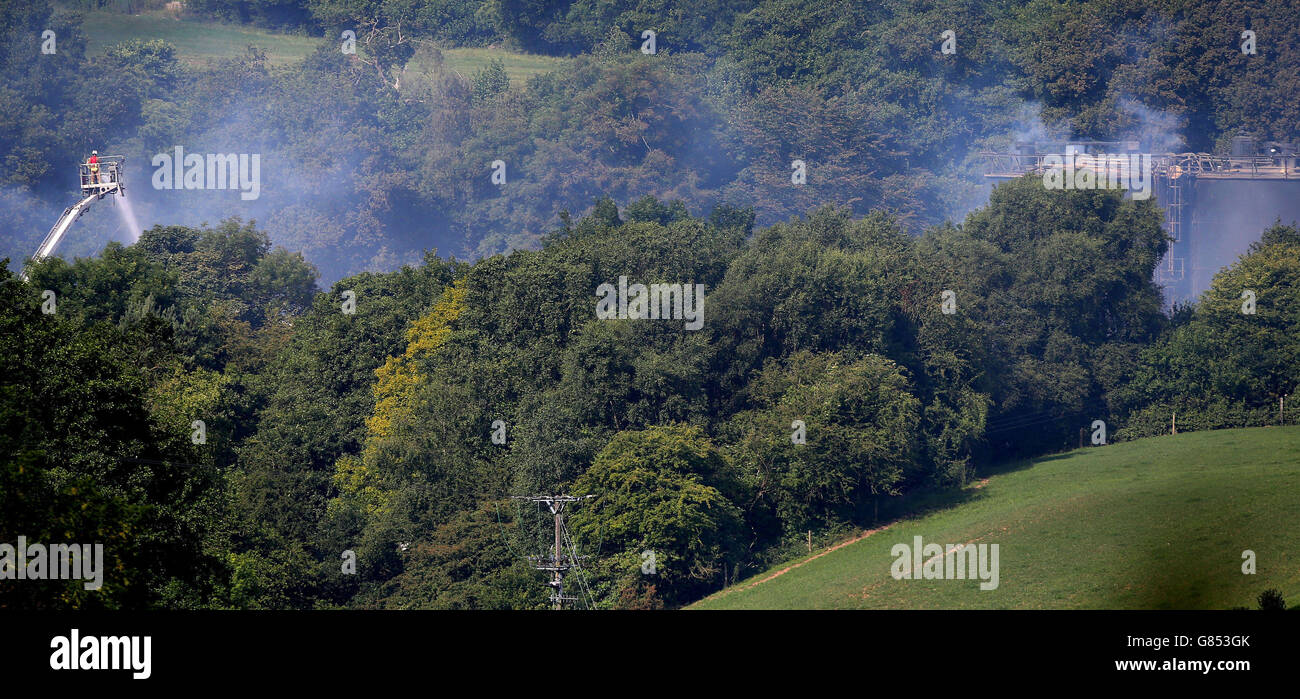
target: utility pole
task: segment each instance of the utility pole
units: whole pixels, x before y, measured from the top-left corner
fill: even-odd
[[[565,555],[564,550],[564,538],[563,513],[566,505],[590,498],[595,496],[549,495],[531,495],[529,496],[514,496],[513,499],[546,504],[553,515],[555,524],[554,547],[551,557],[537,556],[529,556],[536,569],[550,571],[552,578],[548,585],[554,589],[550,599],[555,610],[563,609],[565,602],[577,601],[579,597],[563,595],[563,577],[568,570],[579,566],[579,557],[575,555]]]

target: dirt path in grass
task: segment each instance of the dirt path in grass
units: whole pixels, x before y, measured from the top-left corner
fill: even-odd
[[[895,520],[880,527],[864,531],[857,536],[834,545],[818,553],[777,571],[767,576],[747,585],[742,588],[733,587],[723,593],[724,596],[737,589],[749,589],[776,578],[843,547],[856,543],[872,535],[885,530],[896,524],[899,520]],[[983,478],[972,486],[976,489],[982,488],[988,484],[988,478]],[[950,555],[953,551],[959,550],[973,542],[968,542],[951,551],[934,557]]]
[[[769,581],[834,551],[862,540],[867,537],[891,527],[896,522],[891,522],[880,527],[864,531],[857,536],[834,545],[818,553],[777,571],[768,576],[747,585],[743,589],[749,589],[765,582]]]

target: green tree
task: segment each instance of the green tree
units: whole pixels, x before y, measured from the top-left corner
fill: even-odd
[[[635,597],[641,585],[655,588],[651,595],[669,606],[684,603],[725,582],[743,547],[743,522],[736,502],[743,498],[743,487],[730,465],[697,427],[672,426],[617,433],[585,473],[575,481],[573,493],[594,496],[576,507],[570,519],[574,538],[580,547],[598,546],[609,552],[593,570],[598,606],[616,606],[622,601]],[[646,551],[654,552],[654,580],[642,579]]]
[[[1273,225],[1237,263],[1217,274],[1189,316],[1141,353],[1141,364],[1132,371],[1132,379],[1114,390],[1112,399],[1127,417],[1120,438],[1134,438],[1168,433],[1174,411],[1181,431],[1276,423],[1279,399],[1296,394],[1300,358],[1300,232],[1293,226]]]
[[[911,385],[901,367],[875,354],[855,359],[847,353],[814,354],[806,351],[794,354],[783,363],[771,362],[746,389],[757,408],[736,414],[726,427],[731,458],[755,494],[750,518],[761,524],[775,519],[783,535],[798,536],[806,530],[872,518],[878,498],[898,495],[907,469],[919,456],[920,401],[911,393]]]

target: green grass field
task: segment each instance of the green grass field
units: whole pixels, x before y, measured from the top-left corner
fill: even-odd
[[[693,605],[705,609],[844,608],[884,609],[981,608],[1223,609],[1255,605],[1255,597],[1266,588],[1279,588],[1292,608],[1300,603],[1300,426],[1199,432],[1079,450],[1034,461],[990,477],[985,486],[968,490],[966,502],[899,523],[756,585],[751,585],[799,561],[765,572]],[[969,542],[999,544],[1000,584],[996,590],[980,591],[977,580],[894,580],[890,573],[892,545],[912,542],[915,535],[946,547]],[[1243,550],[1257,554],[1257,575],[1242,574]]]
[[[156,13],[133,15],[101,11],[83,13],[84,19],[83,30],[88,40],[88,53],[95,55],[102,54],[110,44],[130,39],[161,39],[174,45],[182,61],[193,63],[200,63],[215,59],[232,57],[243,53],[248,45],[252,44],[267,50],[269,62],[274,65],[285,65],[302,59],[315,50],[322,39],[274,33],[250,27],[189,20],[175,20]]]
[[[83,30],[87,37],[89,54],[101,55],[110,44],[129,39],[161,39],[175,45],[182,61],[195,64],[242,54],[250,44],[267,50],[269,64],[283,66],[300,60],[314,51],[323,39],[312,37],[275,33],[248,26],[223,24],[192,19],[175,20],[158,13],[131,15],[108,12],[86,12]],[[533,75],[554,70],[566,64],[566,59],[517,53],[495,48],[450,48],[442,51],[446,64],[466,77],[470,77],[494,58],[501,59],[513,83],[521,84]]]

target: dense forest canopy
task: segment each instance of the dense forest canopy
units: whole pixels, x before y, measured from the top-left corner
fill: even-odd
[[[327,0],[192,3],[204,15],[330,37],[301,64],[277,68],[258,50],[211,65],[186,64],[166,41],[127,41],[89,57],[76,12],[1,0],[0,243],[10,260],[0,271],[0,534],[105,542],[114,574],[95,595],[77,586],[0,586],[0,608],[536,608],[548,605],[545,582],[525,557],[544,552],[553,534],[544,515],[511,496],[562,491],[588,497],[568,521],[573,544],[592,558],[583,575],[584,602],[600,608],[677,608],[820,541],[908,512],[917,496],[962,490],[982,468],[1069,448],[1100,420],[1112,441],[1165,433],[1172,411],[1186,430],[1270,424],[1279,399],[1294,394],[1300,367],[1300,230],[1279,220],[1193,304],[1167,313],[1152,274],[1169,245],[1159,204],[1110,190],[1051,191],[1030,176],[991,189],[973,181],[975,150],[1038,129],[1089,139],[1134,136],[1209,151],[1242,132],[1286,140],[1300,127],[1300,99],[1259,100],[1261,93],[1292,95],[1300,61],[1294,2],[966,2],[603,2]],[[153,223],[138,237],[32,263],[25,282],[15,274],[66,196],[67,167],[92,150],[135,153],[129,196]],[[190,152],[259,152],[265,191],[251,204],[228,192],[151,190],[148,156],[182,144]],[[569,57],[564,69],[513,82],[498,63],[467,77],[446,66],[437,47],[494,45]],[[689,287],[698,320],[601,316],[600,288]],[[1260,35],[1260,60],[1250,63],[1235,42],[1247,24]],[[356,26],[359,55],[343,54],[332,36]],[[44,29],[58,33],[59,52],[32,60]],[[939,53],[940,31],[956,28],[960,52]],[[637,50],[648,28],[657,31],[657,53]],[[807,164],[806,184],[792,183],[793,160]],[[645,550],[655,552],[656,575],[644,574]]]

